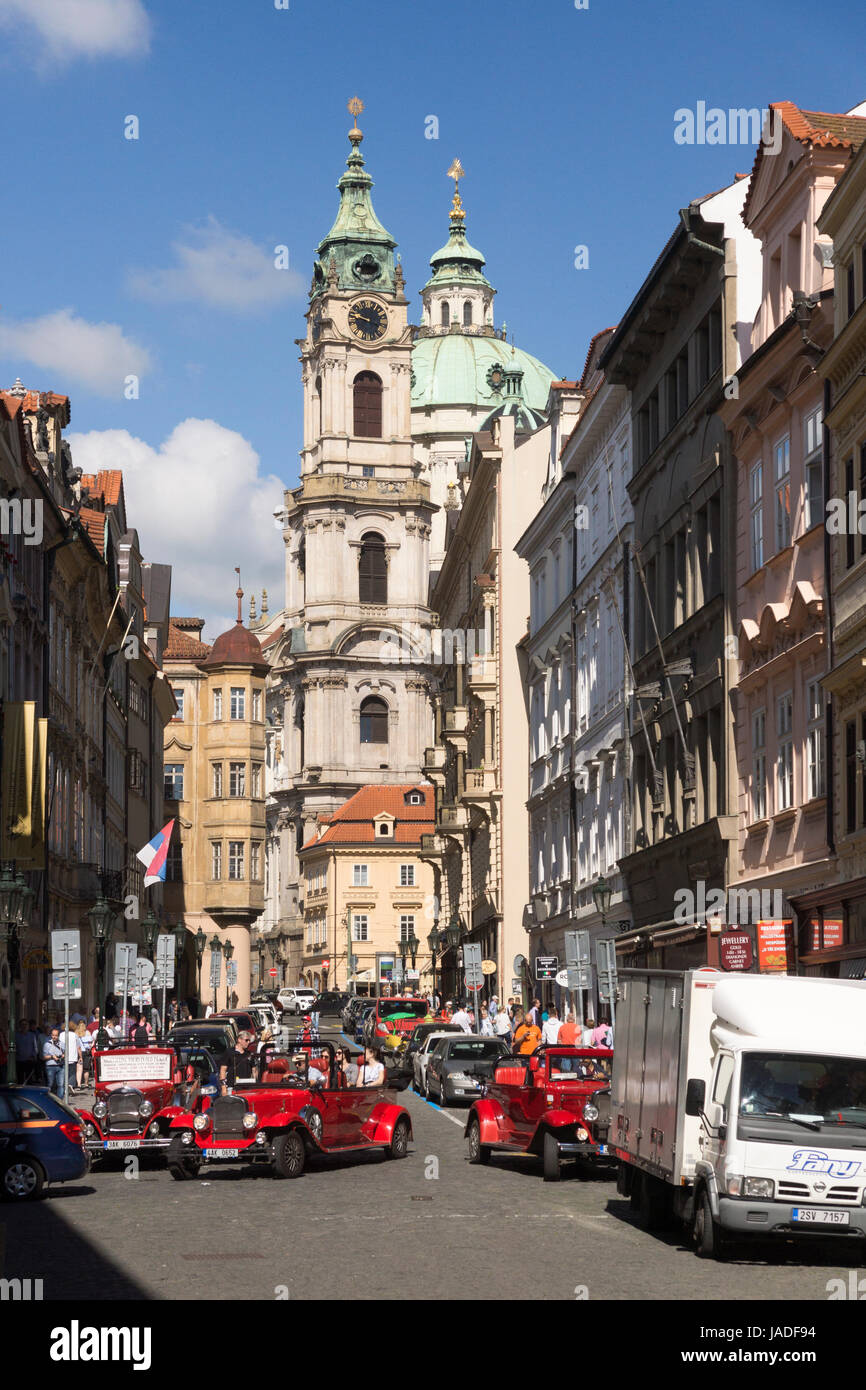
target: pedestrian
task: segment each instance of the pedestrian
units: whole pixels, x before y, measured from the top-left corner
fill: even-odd
[[[498,1010],[498,1001],[497,996],[492,996],[489,1002],[488,1010],[491,1020],[495,1020]]]
[[[513,1042],[518,1053],[526,1055],[534,1052],[540,1044],[542,1036],[541,1030],[535,1023],[531,1021],[530,1012],[524,1017],[521,1010],[517,1010],[520,1017],[518,1024],[515,1030]]]
[[[600,1023],[595,1029],[593,1035],[593,1047],[613,1048],[613,1031],[612,1026],[608,1023]]]
[[[540,1026],[541,1020],[541,1002],[537,997],[533,999],[531,1007],[526,1014],[526,1018],[530,1020],[533,1026]]]
[[[473,1029],[473,1022],[464,1005],[461,1003],[451,1017],[451,1022],[461,1028],[464,1033],[472,1033]]]
[[[490,1016],[488,1007],[486,1003],[482,1003],[480,1014],[480,1031],[481,1035],[491,1037],[495,1036],[494,1029],[494,1023]]]
[[[557,1045],[562,1026],[558,1009],[555,1005],[550,1008],[547,1018],[542,1027],[542,1039],[544,1044],[549,1045]]]
[[[80,1084],[84,1084],[85,1077],[89,1086],[93,1073],[92,1050],[95,1042],[96,1034],[89,1032],[86,1026],[81,1024],[78,1029],[81,1057],[81,1080]]]
[[[130,1035],[130,1042],[133,1047],[140,1048],[145,1048],[149,1046],[151,1034],[145,1013],[139,1013],[137,1024],[134,1020]]]
[[[95,1035],[99,1031],[101,1016],[99,1007],[97,1006],[92,1010],[90,1020],[87,1025],[87,1030],[91,1035]]]
[[[79,1016],[76,1026],[75,1031],[79,1041],[79,1055],[76,1067],[76,1086],[78,1090],[82,1090],[84,1077],[85,1063],[85,1038],[87,1038],[86,1021],[83,1016]]]
[[[46,1075],[46,1081],[49,1089],[54,1095],[62,1095],[63,1049],[60,1043],[59,1028],[53,1026],[48,1037],[42,1045],[42,1057]]]
[[[69,1030],[61,1033],[59,1039],[61,1046],[64,1050],[69,1069],[70,1091],[75,1092],[77,1088],[74,1083],[77,1073],[81,1053],[80,1042],[77,1032],[70,1021]]]
[[[574,1015],[571,1015],[562,1023],[559,1030],[557,1042],[561,1045],[568,1046],[575,1046],[579,1045],[579,1026]]]
[[[36,1039],[33,1033],[29,1031],[28,1021],[22,1018],[18,1023],[16,1030],[16,1049],[17,1079],[20,1084],[32,1083],[37,1058]]]
[[[586,1047],[592,1047],[596,1045],[594,1041],[594,1036],[596,1025],[593,1017],[589,1016],[583,1026],[580,1046]]]
[[[493,1022],[494,1032],[496,1037],[511,1039],[511,1023],[506,1007],[498,1011]]]

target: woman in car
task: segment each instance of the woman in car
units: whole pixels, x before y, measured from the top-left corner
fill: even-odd
[[[385,1070],[380,1049],[368,1045],[365,1049],[365,1060],[358,1070],[358,1079],[356,1084],[360,1088],[374,1087],[383,1085],[385,1077]]]
[[[352,1059],[352,1055],[349,1049],[345,1047],[337,1047],[335,1054],[336,1068],[338,1073],[342,1074],[344,1079],[340,1084],[349,1087],[356,1087],[358,1078],[358,1066]]]

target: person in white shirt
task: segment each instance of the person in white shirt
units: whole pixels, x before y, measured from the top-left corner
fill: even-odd
[[[494,1020],[494,1032],[497,1037],[510,1039],[511,1035],[511,1024],[507,1010],[503,1008],[498,1011]]]
[[[494,1031],[493,1021],[489,1014],[487,1004],[481,1004],[480,1031],[481,1035],[491,1037],[495,1036]]]
[[[81,1056],[80,1040],[71,1023],[68,1032],[61,1032],[59,1039],[60,1046],[65,1049],[68,1064],[70,1079],[69,1091],[73,1093],[77,1091],[74,1081],[76,1073],[76,1069]]]
[[[546,1045],[554,1045],[557,1043],[560,1030],[562,1026],[562,1022],[559,1017],[559,1013],[556,1006],[551,1006],[547,1017],[542,1026],[542,1043]]]
[[[467,1034],[473,1032],[473,1023],[464,1005],[461,1004],[452,1016],[451,1022],[461,1028]]]
[[[365,1063],[358,1068],[358,1077],[356,1085],[360,1088],[374,1087],[383,1085],[385,1078],[385,1069],[378,1049],[371,1047],[365,1047]]]

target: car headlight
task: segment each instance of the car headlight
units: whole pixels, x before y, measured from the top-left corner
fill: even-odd
[[[98,1119],[104,1118],[108,1112],[108,1104],[104,1101],[101,1100],[96,1102],[93,1108],[93,1114]]]
[[[158,1122],[154,1121],[149,1127],[148,1134],[152,1137],[157,1137],[160,1132],[160,1127]]]
[[[577,1138],[579,1142],[584,1142],[588,1140],[590,1136],[587,1130],[580,1126],[577,1130]]]
[[[747,1176],[744,1180],[744,1196],[772,1200],[775,1193],[775,1185],[774,1180],[768,1178],[752,1177]]]
[[[245,1129],[254,1129],[258,1123],[258,1115],[254,1112],[247,1112],[243,1117],[242,1124]]]
[[[208,1114],[197,1114],[194,1118],[193,1124],[195,1129],[200,1132],[207,1130],[210,1124],[210,1120]]]
[[[599,1116],[598,1108],[590,1102],[584,1105],[583,1114],[585,1119],[590,1122],[593,1122],[597,1120]]]
[[[152,1102],[146,1100],[142,1102],[139,1108],[139,1113],[142,1118],[147,1118],[154,1112],[154,1106]]]
[[[732,1174],[726,1176],[725,1188],[727,1195],[737,1197],[742,1195],[743,1191],[743,1175]]]
[[[91,1122],[86,1122],[84,1127],[86,1138],[92,1138],[96,1137],[97,1133],[96,1127]]]

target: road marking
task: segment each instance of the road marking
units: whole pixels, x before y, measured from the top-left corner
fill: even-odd
[[[464,1121],[444,1110],[434,1102],[420,1095],[417,1099],[442,1115],[447,1119],[461,1127],[464,1127]]]

